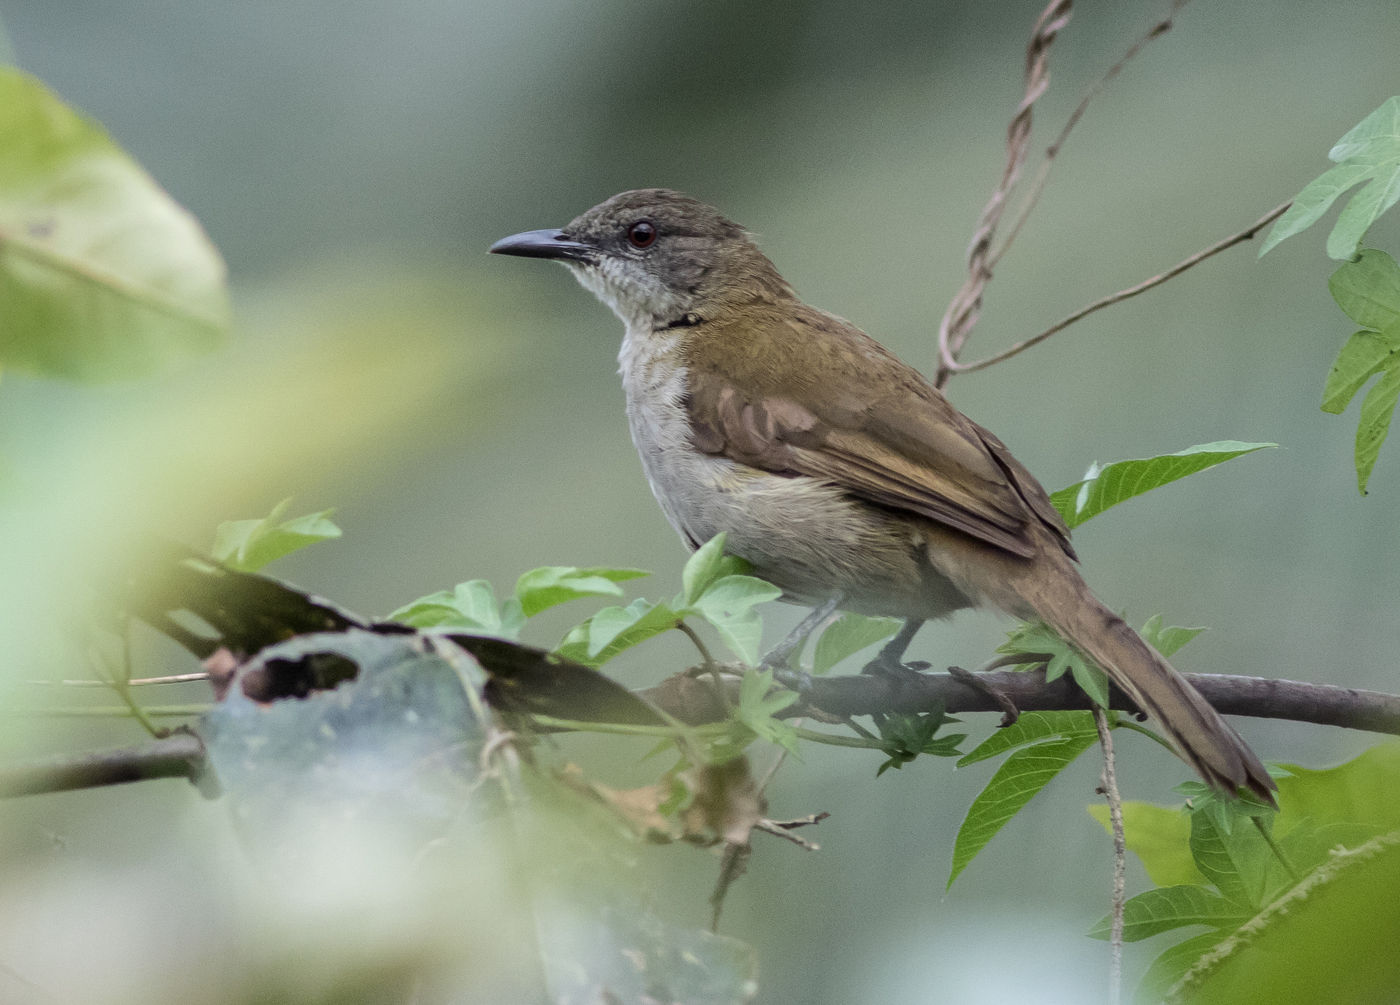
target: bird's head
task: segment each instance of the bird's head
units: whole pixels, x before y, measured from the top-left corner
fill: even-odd
[[[584,212],[563,228],[531,231],[503,238],[489,249],[494,253],[553,259],[562,262],[633,330],[693,324],[755,301],[792,297],[792,290],[743,229],[706,204],[667,188],[625,191]]]

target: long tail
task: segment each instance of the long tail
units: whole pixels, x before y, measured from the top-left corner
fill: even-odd
[[[1112,680],[1140,709],[1155,719],[1182,756],[1210,786],[1233,796],[1242,785],[1272,804],[1276,786],[1263,764],[1238,734],[1172,666],[1119,617],[1097,600],[1073,571],[1079,590],[1056,591],[1055,597],[1043,597],[1033,606],[1048,624],[1102,668]]]

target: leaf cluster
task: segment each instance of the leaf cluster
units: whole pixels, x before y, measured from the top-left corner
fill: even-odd
[[[1254,966],[1291,969],[1289,961],[1274,958],[1266,946],[1290,938],[1290,927],[1306,925],[1310,904],[1330,882],[1339,856],[1400,829],[1400,810],[1388,796],[1400,767],[1400,745],[1392,742],[1373,748],[1342,766],[1318,771],[1284,764],[1277,773],[1280,811],[1248,798],[1226,802],[1195,781],[1180,788],[1189,798],[1184,808],[1167,808],[1133,801],[1123,805],[1127,847],[1139,858],[1156,887],[1126,901],[1124,939],[1133,942],[1184,929],[1207,928],[1160,953],[1148,969],[1138,993],[1139,1001],[1159,1001],[1191,970],[1199,982],[1214,980],[1213,974],[1251,958]],[[1338,953],[1345,954],[1349,932],[1337,931],[1330,936]],[[1108,807],[1095,805],[1088,812],[1109,830]],[[1107,938],[1110,919],[1103,919],[1089,931],[1092,937]],[[1371,926],[1370,918],[1355,917],[1354,926]]]
[[[1346,192],[1364,183],[1341,212],[1325,244],[1329,257],[1347,260],[1329,278],[1329,290],[1342,312],[1362,327],[1341,348],[1327,376],[1321,406],[1323,411],[1339,415],[1366,383],[1378,377],[1361,406],[1353,455],[1359,491],[1364,495],[1382,445],[1387,436],[1400,392],[1400,266],[1385,251],[1360,248],[1364,237],[1376,220],[1400,200],[1400,95],[1387,100],[1340,139],[1327,156],[1337,163],[1298,192],[1290,208],[1276,223],[1260,249],[1261,257],[1283,240],[1310,227]]]

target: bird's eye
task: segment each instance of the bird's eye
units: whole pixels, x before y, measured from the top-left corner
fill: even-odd
[[[644,220],[633,223],[627,230],[627,239],[632,246],[639,249],[646,249],[655,242],[657,235],[657,230],[651,222]]]

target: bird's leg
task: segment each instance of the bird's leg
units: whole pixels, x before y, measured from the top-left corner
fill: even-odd
[[[801,647],[812,633],[837,610],[844,598],[842,592],[837,591],[823,603],[812,610],[788,635],[765,654],[759,664],[759,669],[774,671],[775,677],[788,686],[805,693],[810,687],[810,675],[804,672],[791,670],[789,663],[792,654]]]
[[[909,618],[896,634],[862,670],[862,674],[881,675],[898,678],[918,672],[918,668],[903,663],[904,654],[915,635],[923,623],[923,619]]]

